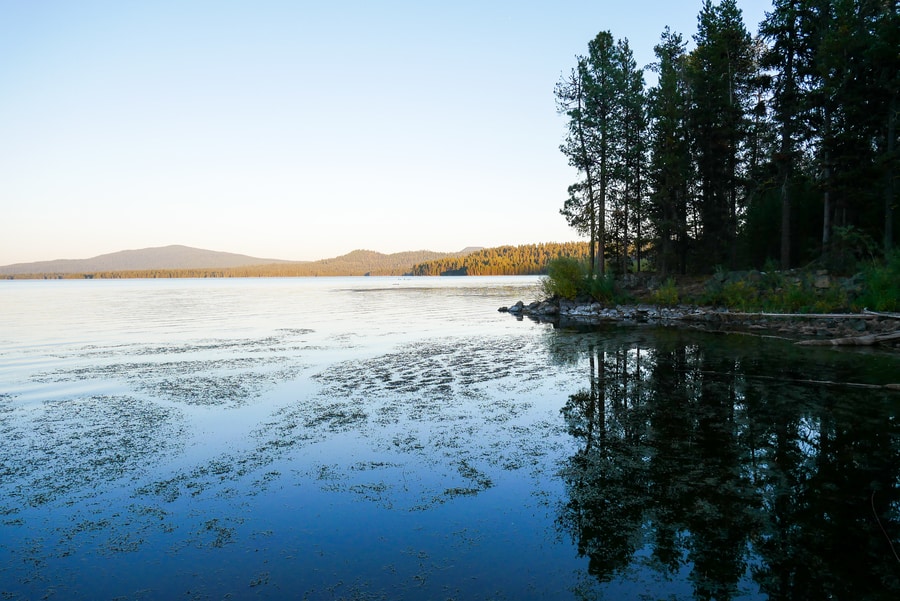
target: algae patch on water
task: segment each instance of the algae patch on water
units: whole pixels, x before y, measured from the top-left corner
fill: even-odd
[[[148,400],[125,396],[92,396],[85,398],[46,401],[38,407],[16,408],[9,396],[0,403],[4,416],[2,433],[4,440],[16,443],[0,445],[0,462],[4,472],[0,484],[3,498],[26,507],[34,507],[62,499],[66,500],[94,494],[97,489],[122,478],[137,479],[147,467],[162,457],[179,452],[183,424],[178,410],[161,406]]]
[[[299,360],[305,347],[305,337],[311,330],[279,330],[275,335],[256,339],[212,340],[176,344],[88,346],[73,352],[75,361],[88,363],[84,366],[61,369],[32,375],[31,382],[55,385],[89,381],[123,383],[130,390],[163,401],[190,406],[227,407],[241,407],[259,398],[279,383],[295,378],[309,367]]]

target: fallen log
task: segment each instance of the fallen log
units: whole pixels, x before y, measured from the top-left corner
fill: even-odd
[[[757,312],[753,313],[735,312],[724,312],[718,314],[743,318],[773,318],[796,319],[875,319],[880,316],[886,316],[888,315],[869,312],[857,313],[771,313]]]
[[[805,340],[797,342],[796,345],[803,346],[871,346],[883,342],[895,340],[900,340],[900,331],[883,334],[875,334],[862,336],[820,340]]]
[[[863,314],[868,315],[880,317],[886,317],[896,319],[900,319],[900,313],[883,312],[879,312],[871,311],[865,308],[864,308],[862,312]]]

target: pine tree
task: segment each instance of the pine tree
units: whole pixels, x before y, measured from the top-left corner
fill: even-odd
[[[617,48],[620,84],[619,97],[620,128],[617,179],[620,190],[622,217],[622,234],[619,257],[621,273],[627,271],[629,249],[632,244],[632,235],[637,253],[638,266],[640,266],[640,252],[642,232],[644,177],[647,147],[645,140],[647,125],[643,70],[638,68],[627,39],[619,41]]]
[[[610,31],[601,31],[588,45],[586,89],[587,93],[587,108],[592,126],[589,130],[594,154],[595,181],[597,186],[597,197],[596,210],[597,218],[598,266],[592,266],[592,274],[601,276],[605,275],[606,237],[606,212],[612,190],[616,158],[616,142],[619,136],[621,121],[619,112],[618,93],[620,86],[620,73],[617,62],[616,46]]]
[[[587,88],[590,84],[587,63],[583,57],[578,57],[577,67],[572,70],[569,76],[558,84],[555,89],[558,111],[569,118],[565,143],[559,148],[567,157],[571,166],[576,168],[583,179],[568,188],[569,196],[560,212],[578,233],[589,237],[591,269],[596,264],[597,246],[599,240],[598,215],[596,206],[597,188],[594,180],[595,168],[595,156],[593,148],[594,137],[591,129],[593,125],[588,112]],[[601,245],[601,258],[603,252]]]
[[[788,269],[791,265],[791,200],[790,196],[791,182],[797,161],[798,123],[802,112],[800,87],[804,62],[809,53],[804,51],[801,38],[801,17],[804,0],[774,0],[772,12],[767,14],[765,21],[761,25],[761,35],[772,42],[763,59],[763,65],[773,71],[773,108],[779,131],[779,149],[774,159],[778,172],[778,183],[781,200],[781,268]]]
[[[690,76],[692,97],[691,114],[691,127],[700,188],[699,210],[702,227],[701,246],[707,261],[734,264],[739,211],[740,167],[738,163],[746,133],[746,115],[750,101],[747,91],[754,73],[751,38],[743,23],[741,13],[734,0],[724,0],[717,6],[706,0],[698,19],[698,33],[694,36],[697,46],[690,56]]]
[[[655,233],[656,264],[663,275],[673,271],[684,273],[686,269],[688,226],[687,222],[691,163],[687,124],[688,89],[685,74],[685,43],[679,34],[671,32],[667,26],[662,34],[660,43],[654,49],[658,61],[652,67],[658,77],[657,85],[649,91],[648,106],[650,125],[649,143],[651,152],[648,177],[650,188],[649,212]]]

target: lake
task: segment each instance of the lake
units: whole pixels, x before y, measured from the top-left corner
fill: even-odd
[[[0,593],[3,599],[240,599],[900,599],[900,394],[876,387],[900,381],[900,360],[888,351],[803,348],[781,339],[639,326],[565,329],[497,313],[497,307],[535,298],[536,277],[403,278],[0,281]]]

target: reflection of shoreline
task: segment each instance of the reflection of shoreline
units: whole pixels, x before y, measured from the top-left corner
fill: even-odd
[[[885,535],[896,545],[900,531],[896,466],[900,464],[900,433],[890,393],[789,383],[812,369],[803,353],[780,357],[772,343],[703,345],[693,336],[674,333],[668,337],[616,337],[600,334],[570,334],[578,339],[576,351],[589,366],[588,384],[570,397],[562,412],[570,433],[581,445],[561,472],[569,496],[558,517],[558,526],[576,542],[579,555],[589,559],[588,571],[602,584],[638,570],[652,570],[664,581],[686,576],[697,598],[727,599],[737,597],[868,599],[895,598],[900,591],[894,556]]]

